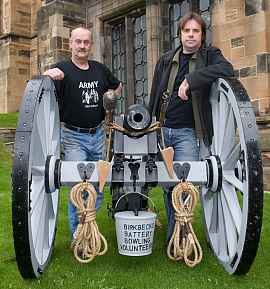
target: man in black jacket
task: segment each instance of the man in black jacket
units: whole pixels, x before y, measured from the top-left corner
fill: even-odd
[[[209,100],[211,85],[214,81],[221,77],[234,77],[234,72],[233,67],[223,56],[221,52],[217,47],[206,45],[206,25],[202,17],[195,13],[188,13],[179,20],[178,27],[178,36],[180,40],[180,45],[179,47],[164,54],[157,62],[154,74],[150,96],[149,104],[149,108],[153,116],[159,119],[163,92],[169,91],[170,99],[164,122],[163,131],[165,146],[174,148],[174,161],[197,161],[199,157],[199,151],[198,140],[203,141],[207,147],[211,144],[213,134],[212,123],[211,106]],[[168,244],[173,233],[175,222],[174,215],[175,211],[172,205],[171,196],[172,188],[165,187],[164,190],[164,199],[168,220],[168,228],[166,240],[166,244]]]

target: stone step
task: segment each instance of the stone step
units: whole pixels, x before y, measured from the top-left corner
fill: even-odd
[[[12,153],[13,153],[14,147],[14,142],[16,129],[12,128],[0,128],[0,136],[2,140],[3,143],[8,146],[11,152]]]

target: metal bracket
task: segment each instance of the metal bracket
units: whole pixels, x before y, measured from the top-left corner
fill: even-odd
[[[138,172],[140,165],[139,163],[129,163],[128,166],[130,168],[131,172],[130,180],[138,180],[139,178]]]
[[[115,154],[114,157],[114,163],[112,167],[112,177],[111,181],[112,187],[116,188],[117,187],[123,187],[124,181],[124,175],[123,154]]]
[[[155,156],[151,156],[151,154],[147,162],[146,163],[146,169],[150,170],[148,171],[151,172],[152,172],[154,168],[157,168],[157,166],[155,162]]]
[[[133,180],[133,189],[135,193],[136,191],[136,180],[140,179],[139,178],[138,171],[140,167],[140,164],[138,163],[129,163],[129,165],[128,165],[131,171],[130,181],[131,180]]]
[[[79,163],[77,166],[78,171],[80,176],[82,180],[90,179],[95,168],[95,165],[93,163],[89,163],[86,165],[83,163]]]
[[[182,165],[179,163],[174,163],[173,168],[175,173],[179,179],[179,180],[183,179],[187,179],[190,169],[190,164],[188,163],[183,163]]]
[[[145,169],[145,178],[146,184],[145,182],[144,188],[152,189],[150,188],[155,187],[158,183],[158,170],[157,166],[155,162],[155,158],[150,156],[149,160],[146,162]]]
[[[123,154],[117,154],[115,155],[114,156],[114,162],[113,166],[116,170],[118,172],[124,168],[123,164],[124,160],[124,158]]]

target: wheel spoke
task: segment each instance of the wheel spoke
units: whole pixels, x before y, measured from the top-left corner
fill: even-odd
[[[48,238],[49,238],[48,229],[48,205],[46,200],[46,196],[45,195],[42,199],[42,209],[39,213],[39,215],[37,214],[38,223],[36,229],[36,238],[32,240],[35,248],[36,256],[40,264],[43,264],[47,256],[43,253],[47,253],[46,252],[49,247]]]
[[[33,156],[32,161],[34,165],[41,165],[43,164],[47,154],[45,145],[44,144],[45,139],[45,135],[42,129],[42,124],[39,122],[37,122],[37,126],[36,126],[33,134],[32,135],[33,139],[32,148],[32,154]],[[44,121],[42,120],[41,120],[42,122]]]
[[[45,115],[45,104],[43,98],[42,101],[38,103],[38,105],[37,110],[38,110],[36,118],[36,128],[34,132],[35,136],[35,140],[34,138],[35,143],[34,146],[36,152],[37,148],[39,151],[38,150],[39,155],[41,152],[43,157],[42,159],[42,163],[43,162],[48,153],[47,148],[47,142],[46,127],[47,123]]]
[[[239,201],[236,194],[234,186],[232,186],[226,182],[224,182],[222,187],[223,189],[224,197],[224,201],[226,201],[226,205],[228,210],[228,213],[231,218],[233,221],[234,225],[236,228],[238,234],[240,233],[242,218],[242,212],[241,208],[239,204]]]
[[[228,156],[231,152],[233,148],[235,143],[236,129],[236,124],[234,115],[232,107],[230,107],[230,110],[224,136],[223,142],[222,149],[220,152],[220,157],[221,161],[224,161]]]
[[[218,222],[218,226],[217,230],[218,234],[218,245],[217,243],[218,248],[217,252],[219,257],[224,260],[227,256],[227,243],[225,229],[225,222],[223,208],[220,194],[216,194],[216,198],[215,199],[217,203],[217,208]]]
[[[216,152],[216,154],[220,155],[223,148],[223,143],[226,129],[227,125],[228,113],[228,103],[227,99],[223,93],[220,93],[219,113],[218,122],[218,136],[217,138],[218,142],[218,146]]]
[[[40,199],[43,198],[44,192],[45,194],[44,183],[44,176],[40,177],[41,176],[33,176],[32,174],[32,180],[31,182],[32,184],[30,188],[30,197],[29,195],[30,200],[30,204],[31,212],[40,211],[38,210],[42,209],[40,202]]]
[[[43,166],[32,166],[31,169],[31,174],[35,176],[44,176],[45,171],[45,167]]]
[[[237,238],[235,223],[236,220],[232,217],[231,203],[228,203],[226,196],[226,192],[221,191],[221,195],[222,211],[224,215],[224,225],[226,237],[227,247],[227,251],[230,258],[234,257],[237,242]]]
[[[230,256],[235,249],[234,242],[235,244],[235,234],[232,229],[233,229],[230,218],[226,218],[228,212],[227,211],[227,206],[222,205],[222,228],[221,232],[222,232],[220,239],[222,239],[223,240],[219,242],[223,245],[219,247],[220,251],[219,250],[220,256],[219,254],[220,259],[224,261],[228,261]],[[222,200],[222,195],[221,198]]]
[[[217,96],[215,95],[211,101],[212,107],[212,111],[213,127],[214,135],[216,136],[218,135],[219,127],[219,106]],[[212,154],[216,154],[216,152],[218,149],[218,138],[214,138],[212,146]]]
[[[213,202],[213,204],[211,214],[211,218],[209,230],[210,233],[217,233],[218,227],[218,199],[217,194],[213,194],[215,195],[213,196],[211,202]]]
[[[242,152],[241,147],[240,141],[231,153],[224,162],[223,165],[223,170],[231,170],[235,168],[238,161],[240,157]]]
[[[223,172],[223,176],[224,180],[228,182],[230,184],[237,189],[242,192],[244,191],[244,183],[242,182],[235,176],[234,171],[230,170],[224,170]]]
[[[57,140],[52,140],[51,144],[50,153],[48,154],[52,155],[55,155],[59,149],[59,144]]]
[[[204,204],[205,212],[205,219],[207,219],[207,223],[209,224],[211,219],[211,215],[213,210],[213,203],[212,199],[213,193],[209,190],[203,187],[202,187],[200,191],[201,193],[201,198]]]
[[[34,205],[31,210],[31,221],[32,235],[34,247],[37,247],[37,243],[39,242],[39,229],[43,224],[42,225],[43,218],[41,221],[42,215],[43,214],[44,214],[46,207],[45,192],[44,181],[40,179],[39,180],[35,179],[33,179],[33,184],[31,190],[31,194],[32,198],[34,201]],[[41,188],[40,192],[38,189]]]
[[[43,104],[44,122],[43,130],[45,128],[44,132],[43,132],[45,135],[45,141],[47,155],[49,154],[50,150],[50,142],[52,138],[51,137],[52,131],[51,133],[52,128],[51,117],[51,107],[50,94],[50,90],[45,90],[44,93],[42,100]]]

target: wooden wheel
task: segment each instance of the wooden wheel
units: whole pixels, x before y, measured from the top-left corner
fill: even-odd
[[[237,79],[218,79],[212,86],[210,101],[212,107],[213,129],[214,133],[211,146],[207,149],[202,143],[201,148],[201,158],[207,161],[209,181],[207,185],[201,187],[201,200],[206,236],[212,250],[218,260],[230,274],[246,274],[251,267],[255,258],[260,238],[263,208],[263,178],[262,163],[259,139],[252,105],[244,88]]]
[[[46,76],[34,76],[29,80],[24,93],[20,110],[15,138],[14,153],[12,175],[12,219],[14,243],[17,264],[20,272],[23,278],[39,277],[44,271],[50,260],[53,248],[56,230],[58,212],[59,190],[51,180],[60,157],[60,125],[58,107],[54,85],[50,77]]]

